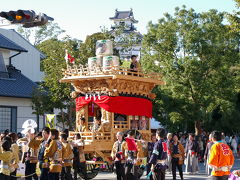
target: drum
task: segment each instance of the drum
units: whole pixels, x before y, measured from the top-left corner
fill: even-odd
[[[118,67],[119,65],[119,58],[116,56],[104,56],[103,59],[103,69],[109,69],[114,66],[114,67]]]
[[[102,55],[103,56],[112,55],[113,53],[113,44],[111,40],[98,40],[96,43],[96,56]]]
[[[93,69],[95,67],[101,67],[102,65],[102,58],[100,57],[92,57],[88,58],[88,65],[89,69]]]

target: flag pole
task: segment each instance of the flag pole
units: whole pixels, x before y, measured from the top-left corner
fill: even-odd
[[[68,60],[68,51],[69,50],[65,49],[65,59],[67,67],[67,69],[69,69]]]

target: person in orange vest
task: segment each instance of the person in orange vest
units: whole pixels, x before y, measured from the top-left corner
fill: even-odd
[[[213,134],[213,140],[214,144],[212,146],[210,151],[210,155],[208,163],[211,168],[212,166],[212,172],[211,174],[212,178],[210,179],[215,180],[228,180],[228,177],[230,173],[230,169],[231,169],[234,163],[234,157],[232,151],[227,144],[226,144],[221,141],[222,137],[221,132],[217,131],[213,131],[212,136]]]

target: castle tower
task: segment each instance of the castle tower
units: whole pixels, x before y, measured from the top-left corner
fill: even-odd
[[[113,21],[114,24],[115,25],[110,28],[113,30],[114,30],[120,26],[125,26],[125,29],[123,29],[127,32],[128,31],[132,31],[132,32],[136,30],[135,26],[133,25],[139,22],[134,18],[134,17],[132,9],[129,11],[118,11],[116,8],[114,17],[110,17],[109,19]]]
[[[140,56],[141,45],[142,37],[141,33],[139,33],[134,25],[138,23],[138,20],[135,19],[133,14],[133,10],[131,8],[130,11],[118,11],[116,8],[114,16],[109,18],[112,22],[113,20],[114,25],[111,26],[111,30],[110,32],[115,38],[115,40],[114,40],[116,44],[115,48],[119,51],[120,57],[121,60],[128,59],[130,59],[131,55],[135,55]],[[131,41],[130,45],[126,49],[126,44],[127,44]]]

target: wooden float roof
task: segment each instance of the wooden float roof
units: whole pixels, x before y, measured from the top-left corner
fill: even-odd
[[[64,76],[60,81],[60,82],[64,82],[73,83],[76,81],[82,81],[110,79],[117,79],[126,80],[149,83],[157,85],[164,85],[165,83],[166,82],[162,81],[162,77],[160,74],[156,73],[145,73],[141,71],[136,72],[132,72],[128,69],[119,67],[111,67],[108,69],[104,69],[101,67],[96,67],[92,69],[86,68],[82,66],[78,66],[74,65],[76,66],[68,66],[67,70],[64,71]]]

